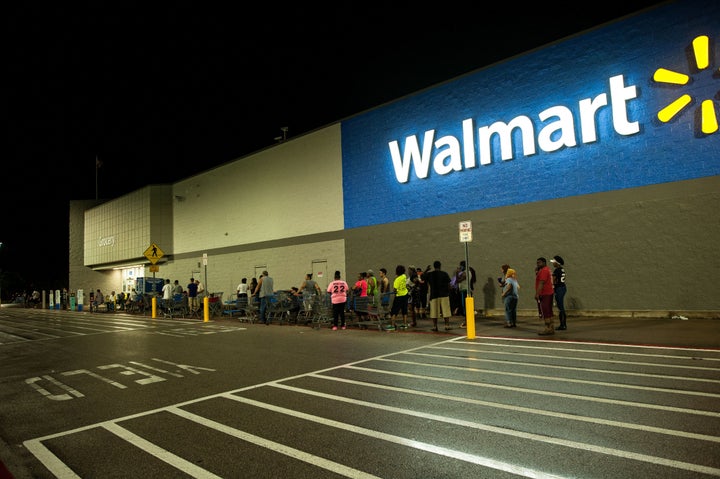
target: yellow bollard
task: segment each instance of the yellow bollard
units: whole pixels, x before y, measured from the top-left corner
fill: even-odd
[[[474,302],[474,298],[470,296],[467,296],[465,302],[466,321],[467,337],[469,339],[475,339],[475,319]]]
[[[204,321],[204,322],[208,322],[209,320],[209,299],[207,296],[203,298]]]
[[[151,300],[151,317],[152,319],[156,319],[157,315],[157,299],[154,295]]]

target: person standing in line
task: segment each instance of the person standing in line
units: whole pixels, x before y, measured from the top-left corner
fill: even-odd
[[[362,272],[358,274],[358,278],[356,282],[353,287],[356,296],[363,296],[363,297],[367,296],[367,289],[368,287],[366,278],[367,272]]]
[[[170,281],[170,279],[166,279],[164,285],[162,289],[162,307],[165,311],[169,311],[172,305],[173,293],[173,287]]]
[[[384,267],[379,269],[380,275],[380,293],[382,294],[391,292],[390,291],[390,284],[389,279],[387,275],[387,271]]]
[[[379,270],[380,281],[379,279],[380,299],[380,304],[385,308],[390,305],[390,296],[391,290],[389,278],[387,276],[387,271],[384,267]]]
[[[418,305],[417,318],[422,319],[427,319],[428,299],[428,294],[429,290],[424,275],[432,269],[429,264],[424,271],[418,267],[417,270],[417,295],[412,300]]]
[[[360,321],[364,321],[368,314],[368,301],[367,292],[368,286],[366,278],[366,272],[362,272],[358,274],[358,279],[352,289],[352,302],[349,309],[353,311]]]
[[[94,308],[95,313],[99,311],[98,308],[100,304],[104,304],[105,300],[103,295],[100,289],[97,289],[93,298],[90,299],[92,300],[91,307],[91,313]]]
[[[303,282],[300,286],[298,290],[298,295],[302,295],[303,307],[304,311],[308,312],[312,311],[312,307],[315,296],[321,294],[321,289],[315,280],[312,279],[313,276],[312,273],[307,273]]]
[[[419,282],[418,284],[419,274],[415,265],[410,265],[406,270],[406,281],[408,292],[408,310],[410,321],[410,325],[413,327],[417,327],[417,314],[419,307]]]
[[[248,298],[249,303],[255,302],[259,302],[259,300],[258,296],[255,292],[257,288],[258,284],[258,279],[254,277],[251,279],[251,283],[248,289],[250,296],[250,298]]]
[[[552,280],[552,276],[545,257],[539,257],[536,262],[535,296],[538,306],[539,317],[543,321],[545,328],[538,333],[540,336],[554,335],[553,313],[552,306],[554,293]]]
[[[246,298],[247,298],[248,294],[248,289],[247,278],[242,278],[240,283],[237,287],[237,299]]]
[[[332,330],[334,331],[338,330],[338,324],[344,330],[346,329],[345,320],[345,312],[348,294],[350,289],[347,283],[341,279],[341,275],[340,271],[335,271],[334,276],[334,280],[328,285],[327,292],[330,293],[331,297],[333,320]]]
[[[458,265],[451,277],[450,288],[450,301],[453,315],[457,316],[461,316],[461,308],[460,310],[461,298],[459,284],[460,279],[463,273]],[[460,327],[465,327],[465,323],[464,320]]]
[[[378,299],[380,292],[377,278],[376,278],[373,269],[368,269],[366,278],[367,284],[367,294],[370,299],[370,303],[374,306],[377,306],[379,303]]]
[[[459,264],[456,282],[459,292],[459,302],[458,313],[466,319],[467,317],[466,311],[466,300],[468,294],[473,295],[477,277],[474,268],[467,268],[464,259]],[[466,320],[461,325],[462,329],[466,327]]]
[[[396,319],[398,314],[402,314],[403,324],[399,326],[400,328],[407,329],[408,301],[407,276],[405,275],[406,269],[404,265],[397,265],[395,270],[396,274],[396,277],[393,283],[393,288],[395,292],[395,298],[394,298],[390,313],[391,319],[391,325],[387,330],[396,330]]]
[[[260,301],[260,309],[259,314],[260,322],[269,326],[270,322],[267,315],[270,307],[270,304],[274,291],[273,279],[269,275],[268,271],[264,269],[257,286],[253,293],[258,294]]]
[[[501,288],[504,288],[505,284],[505,279],[507,275],[507,272],[510,267],[508,264],[502,264],[501,267],[502,274],[501,277],[498,277],[497,280],[500,285]]]
[[[205,294],[205,290],[204,286],[200,281],[199,279],[196,279],[195,282],[197,285],[197,294],[198,298],[204,298]]]
[[[556,330],[566,330],[567,326],[566,321],[567,317],[564,303],[564,299],[566,292],[566,273],[564,269],[564,260],[561,256],[557,255],[551,259],[554,269],[552,273],[555,301],[558,309],[559,323],[560,323]]]
[[[438,318],[443,317],[445,324],[445,331],[451,330],[450,321],[452,314],[450,303],[450,283],[451,279],[448,273],[442,270],[440,261],[436,260],[433,264],[433,270],[424,273],[424,281],[428,287],[429,299],[430,317],[433,322],[433,326],[432,331],[438,332]]]
[[[114,313],[117,299],[115,291],[114,290],[108,295],[107,295],[105,299],[106,303],[106,309],[108,312],[113,311]]]
[[[519,297],[518,291],[519,289],[519,284],[517,280],[517,275],[515,270],[509,267],[505,268],[508,265],[503,265],[503,269],[505,274],[502,284],[503,284],[502,297],[504,301],[506,328],[513,328],[517,327],[517,309]]]
[[[173,289],[173,296],[178,295],[182,295],[184,291],[178,280],[174,280]]]
[[[188,299],[190,312],[193,313],[197,312],[199,310],[198,293],[198,286],[194,278],[191,277],[188,286],[187,284]]]
[[[117,295],[117,300],[116,298],[118,310],[123,311],[125,310],[125,306],[127,299],[127,294],[122,291],[120,291]]]
[[[462,260],[459,264],[457,278],[457,282],[460,294],[460,301],[458,310],[461,315],[466,316],[465,311],[465,301],[469,294],[472,295],[477,280],[474,268],[470,267],[469,270],[466,265],[466,261]]]

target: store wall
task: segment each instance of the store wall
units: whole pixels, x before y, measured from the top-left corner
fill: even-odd
[[[718,57],[720,53],[720,3],[708,0],[688,0],[671,3],[464,76],[342,122],[345,228],[354,228],[535,202],[720,175],[718,119]],[[390,199],[383,208],[368,210],[363,200],[378,191]],[[671,83],[656,74],[664,68],[684,76],[685,83]],[[666,107],[685,97],[690,103],[673,115],[667,115]],[[715,127],[706,133],[701,123],[714,119]]]
[[[172,205],[170,197],[172,187],[165,185],[156,185],[140,189],[116,199],[106,202],[86,211],[84,223],[84,264],[88,266],[103,265],[134,260],[142,260],[144,252],[152,242],[161,246],[162,251],[169,252],[173,251],[173,228]]]
[[[348,270],[353,273],[385,267],[394,278],[395,265],[400,264],[424,268],[436,259],[441,261],[445,270],[451,272],[465,256],[465,244],[459,241],[459,221],[472,220],[473,240],[468,245],[469,264],[477,271],[478,279],[475,300],[476,310],[502,309],[496,282],[502,264],[507,263],[517,270],[521,287],[519,307],[526,314],[536,309],[534,302],[534,270],[537,257],[551,258],[558,253],[566,262],[568,290],[565,303],[573,314],[587,314],[598,311],[625,313],[633,312],[655,316],[671,316],[673,312],[705,317],[720,315],[720,296],[709,292],[720,290],[720,277],[711,273],[720,269],[720,256],[718,252],[720,197],[720,176],[664,184],[443,216],[401,223],[349,230],[347,236]]]
[[[280,144],[170,185],[162,215],[151,206],[151,223],[162,222],[161,231],[171,231],[172,239],[158,243],[167,255],[157,275],[185,283],[198,273],[211,291],[233,292],[242,277],[256,277],[263,268],[269,271],[279,290],[299,285],[305,273],[320,265],[329,277],[337,268],[351,283],[361,271],[386,267],[392,278],[396,264],[425,267],[438,258],[449,272],[467,255],[478,276],[475,309],[500,309],[495,280],[503,263],[509,263],[520,273],[520,309],[532,312],[535,258],[563,255],[568,273],[567,304],[574,314],[596,311],[650,311],[659,316],[680,312],[707,315],[720,313],[720,297],[709,293],[720,288],[718,246],[720,196],[720,132],[702,130],[703,113],[718,116],[717,79],[720,4],[707,0],[688,0],[673,3],[492,66]],[[660,84],[653,75],[659,67],[685,73],[692,81],[685,85]],[[670,119],[658,120],[658,112],[686,93],[694,100]],[[699,66],[693,40],[709,35],[710,64]],[[467,245],[459,241],[458,222],[472,221],[474,239]],[[98,224],[96,207],[84,229],[105,238],[112,233]],[[99,207],[112,211],[119,199]],[[157,241],[152,233],[140,242]],[[702,286],[691,279],[702,275]]]
[[[339,125],[333,125],[176,183],[173,187],[175,240],[174,253],[181,254],[194,251],[270,241],[343,229],[342,172]]]

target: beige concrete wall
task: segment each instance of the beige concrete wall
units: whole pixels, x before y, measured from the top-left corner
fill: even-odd
[[[174,253],[178,254],[281,239],[343,229],[342,170],[340,139],[340,128],[339,124],[301,137],[177,183],[174,187],[174,220],[175,236]]]

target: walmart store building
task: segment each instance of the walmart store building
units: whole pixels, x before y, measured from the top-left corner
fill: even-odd
[[[130,290],[139,278],[169,278],[185,285],[193,275],[227,298],[243,277],[251,278],[267,268],[278,290],[299,285],[308,271],[325,286],[337,269],[351,282],[361,270],[387,268],[392,277],[397,264],[425,267],[438,258],[449,272],[466,256],[479,275],[474,297],[476,309],[502,309],[495,279],[506,262],[519,273],[521,313],[535,310],[533,291],[535,259],[563,255],[568,273],[567,304],[571,314],[616,313],[711,316],[720,315],[720,132],[717,127],[720,116],[720,3],[715,0],[681,0],[663,5],[474,72],[169,185],[152,185],[107,202],[71,202],[70,290]],[[144,253],[154,243],[163,254],[154,273]],[[472,242],[460,242],[459,223],[471,222]]]

